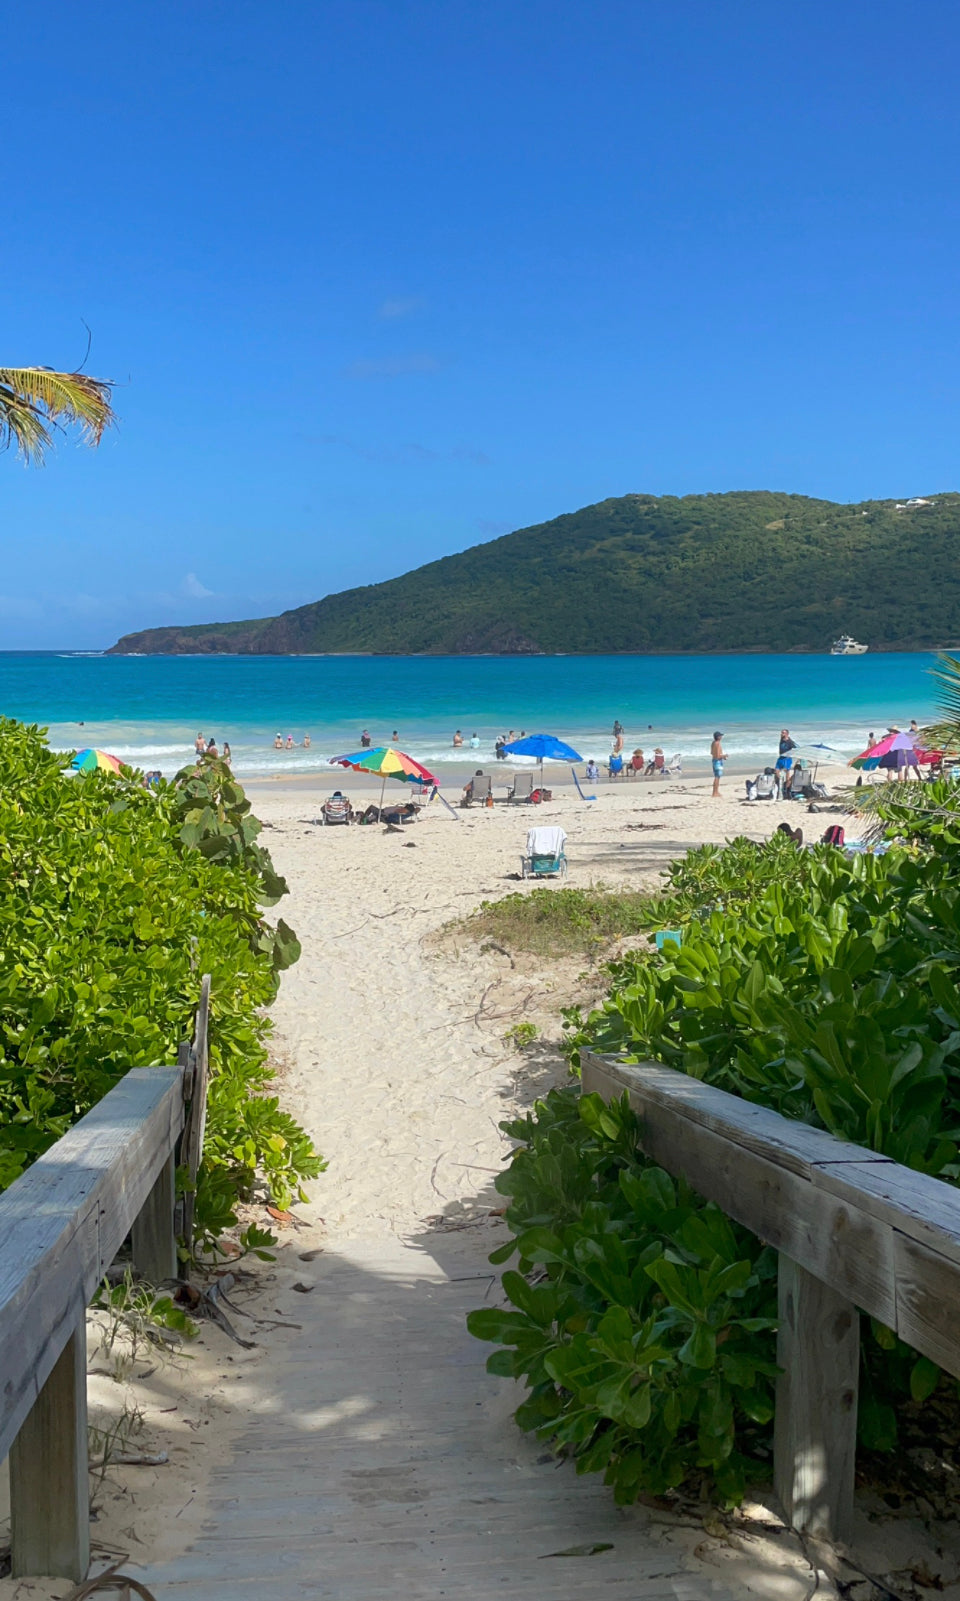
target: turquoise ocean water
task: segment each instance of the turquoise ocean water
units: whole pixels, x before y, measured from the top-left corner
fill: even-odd
[[[230,742],[238,775],[292,773],[323,769],[329,756],[356,749],[364,726],[378,744],[398,730],[400,747],[438,771],[474,755],[451,747],[454,729],[481,737],[478,762],[491,760],[495,738],[511,729],[557,733],[586,756],[605,757],[615,717],[625,725],[628,747],[661,745],[668,755],[680,751],[687,767],[704,767],[712,730],[719,728],[733,762],[747,766],[772,757],[781,726],[789,726],[795,738],[825,741],[848,756],[863,748],[868,731],[933,715],[930,654],[881,654],[847,658],[824,656],[396,657],[116,657],[76,653],[0,653],[0,712],[49,726],[52,740],[65,749],[91,744],[112,751],[131,764],[174,772],[191,756],[197,730]],[[276,753],[271,746],[276,731],[296,739],[297,749]],[[311,749],[301,748],[305,731],[311,735]]]

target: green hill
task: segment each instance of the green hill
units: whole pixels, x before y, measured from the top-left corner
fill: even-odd
[[[697,652],[744,650],[822,650],[842,631],[877,649],[928,648],[960,640],[960,493],[938,494],[922,505],[874,501],[848,505],[778,493],[741,492],[680,498],[631,495],[610,499],[439,560],[386,582],[341,592],[275,617],[242,622],[152,629],[124,636],[113,648],[114,653],[374,653]]]

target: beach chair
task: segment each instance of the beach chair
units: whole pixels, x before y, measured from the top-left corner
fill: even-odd
[[[775,800],[777,796],[777,784],[774,769],[769,767],[756,776],[756,780],[747,781],[747,800]]]
[[[352,807],[348,799],[339,792],[336,792],[323,803],[322,812],[322,822],[324,826],[338,824],[350,824],[353,814]]]
[[[533,772],[516,773],[513,778],[513,787],[508,796],[509,801],[529,802],[536,782],[536,776]]]
[[[623,776],[624,767],[623,756],[616,754],[610,757],[608,764],[608,778],[612,780]]]
[[[527,854],[521,858],[521,876],[525,879],[531,876],[558,875],[563,878],[568,870],[565,852],[566,833],[560,826],[543,826],[530,829],[527,835]]]
[[[661,772],[662,777],[682,776],[682,757],[680,752],[673,755]]]
[[[474,804],[486,804],[488,797],[492,798],[493,792],[493,780],[491,775],[485,774],[480,774],[471,779],[461,800],[461,806],[466,808]]]

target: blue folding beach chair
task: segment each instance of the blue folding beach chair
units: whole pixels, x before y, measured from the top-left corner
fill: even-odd
[[[542,826],[528,830],[527,838],[527,854],[521,858],[521,875],[523,879],[532,876],[558,875],[565,878],[567,870],[567,860],[565,854],[566,833],[558,826]]]

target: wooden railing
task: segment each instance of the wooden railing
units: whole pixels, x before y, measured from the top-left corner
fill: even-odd
[[[190,1099],[192,1125],[201,1120],[206,1078],[195,1074],[195,1063],[205,1060],[210,980],[204,977],[194,1043],[181,1048],[178,1066],[134,1069],[0,1196],[0,1462],[9,1453],[13,1577],[42,1574],[82,1580],[89,1566],[89,1511],[85,1316],[87,1306],[129,1233],[134,1268],[153,1285],[178,1275],[174,1223],[174,1153],[185,1122],[185,1101]]]
[[[960,1378],[960,1191],[940,1181],[657,1064],[632,1064],[582,1050],[582,1090],[612,1100],[626,1092],[640,1119],[640,1145],[646,1154],[779,1251],[778,1379],[774,1433],[774,1486],[789,1523],[802,1531],[843,1539],[849,1533],[853,1502],[859,1357],[859,1311],[880,1320],[916,1350]]]

